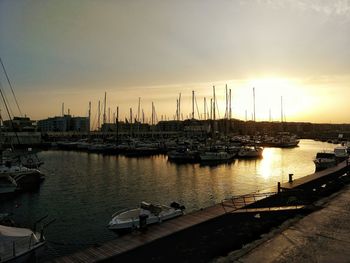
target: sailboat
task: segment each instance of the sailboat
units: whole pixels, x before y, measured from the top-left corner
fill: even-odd
[[[30,153],[29,157],[22,157],[21,159],[21,154],[15,152],[14,148],[12,147],[11,151],[6,151],[9,153],[3,155],[3,149],[1,144],[0,146],[0,175],[4,176],[10,176],[16,181],[17,185],[22,189],[33,188],[31,187],[36,186],[43,180],[44,176],[39,170],[26,167],[22,164],[22,160],[25,165],[33,167],[36,166],[36,168],[42,164],[37,157],[34,160],[31,156],[35,157],[33,153]],[[0,88],[0,94],[7,112],[12,128],[14,127],[11,116],[10,112],[4,92],[2,88]],[[12,86],[1,58],[0,57],[0,61],[7,80],[10,87],[16,103],[20,114],[22,115],[14,92]],[[17,132],[13,129],[17,139],[19,145],[21,144]],[[16,158],[13,157],[16,156]]]

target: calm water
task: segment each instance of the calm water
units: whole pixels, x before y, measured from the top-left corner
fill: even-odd
[[[260,160],[237,160],[231,164],[226,164],[215,166],[202,166],[198,164],[178,165],[168,162],[165,156],[159,156],[148,158],[128,158],[120,156],[107,156],[77,152],[59,151],[41,151],[38,156],[46,163],[42,166],[42,170],[46,175],[46,179],[37,192],[22,194],[13,199],[1,203],[0,212],[13,213],[15,221],[22,226],[32,227],[35,220],[47,214],[50,219],[56,219],[55,223],[50,226],[46,234],[49,245],[48,256],[53,257],[72,252],[82,247],[116,238],[115,234],[106,228],[107,223],[114,212],[123,208],[136,206],[143,200],[160,203],[168,204],[172,201],[177,201],[185,205],[188,212],[217,203],[226,197],[248,193],[277,185],[278,181],[284,182],[288,180],[288,174],[293,173],[295,179],[314,172],[314,165],[312,161],[317,151],[326,150],[332,150],[335,146],[331,144],[306,140],[302,140],[297,148],[290,149],[264,148],[264,158]]]

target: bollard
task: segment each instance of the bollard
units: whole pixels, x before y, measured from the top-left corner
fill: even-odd
[[[146,214],[140,214],[139,217],[139,229],[141,230],[145,230],[147,227],[147,221],[148,215]]]
[[[289,174],[289,183],[292,183],[293,181],[293,175],[295,174]]]
[[[278,191],[276,192],[280,193],[281,191],[281,184],[279,181],[277,184],[277,185],[278,190],[277,188]]]

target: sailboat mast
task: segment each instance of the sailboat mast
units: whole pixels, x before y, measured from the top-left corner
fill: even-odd
[[[89,105],[88,116],[88,129],[90,132],[91,118],[91,101],[89,101]]]
[[[255,123],[256,119],[255,104],[255,87],[253,87],[253,120]]]
[[[151,125],[155,124],[154,123],[154,105],[152,101],[152,108],[151,121]]]
[[[231,104],[232,100],[231,93],[231,89],[229,89],[229,119],[233,118],[232,117],[232,105]]]
[[[138,105],[138,112],[137,121],[140,122],[140,107],[141,99],[139,96]]]
[[[134,123],[133,122],[133,119],[132,108],[130,108],[130,124]]]
[[[281,95],[281,121],[283,124],[283,98]]]
[[[194,119],[194,89],[192,92],[192,119]]]
[[[1,64],[6,77],[7,81],[9,85],[13,96],[19,112],[20,116],[24,116],[23,115],[19,106],[19,104],[17,100],[17,98],[14,92],[13,87],[10,80],[5,67],[1,58],[0,56],[0,62]]]
[[[178,109],[179,119],[180,121],[181,111],[181,93],[179,93],[179,102]]]
[[[103,124],[107,123],[106,122],[106,93],[105,91],[104,100],[104,107],[103,120]]]
[[[228,119],[228,92],[227,85],[226,83],[225,90],[225,98],[226,102],[225,109],[225,118]]]
[[[116,117],[116,127],[117,137],[116,139],[118,145],[119,142],[119,106],[117,106]]]
[[[100,128],[100,118],[101,112],[100,103],[100,99],[98,102],[98,117],[97,130],[101,129]]]
[[[215,112],[216,101],[215,92],[215,86],[213,86],[213,119],[215,120],[216,119]]]
[[[206,114],[207,114],[206,103],[206,99],[204,96],[204,120],[206,120],[207,119]]]

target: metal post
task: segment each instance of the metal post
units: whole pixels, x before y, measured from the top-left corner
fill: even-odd
[[[293,181],[293,174],[289,174],[289,183],[292,183]]]

